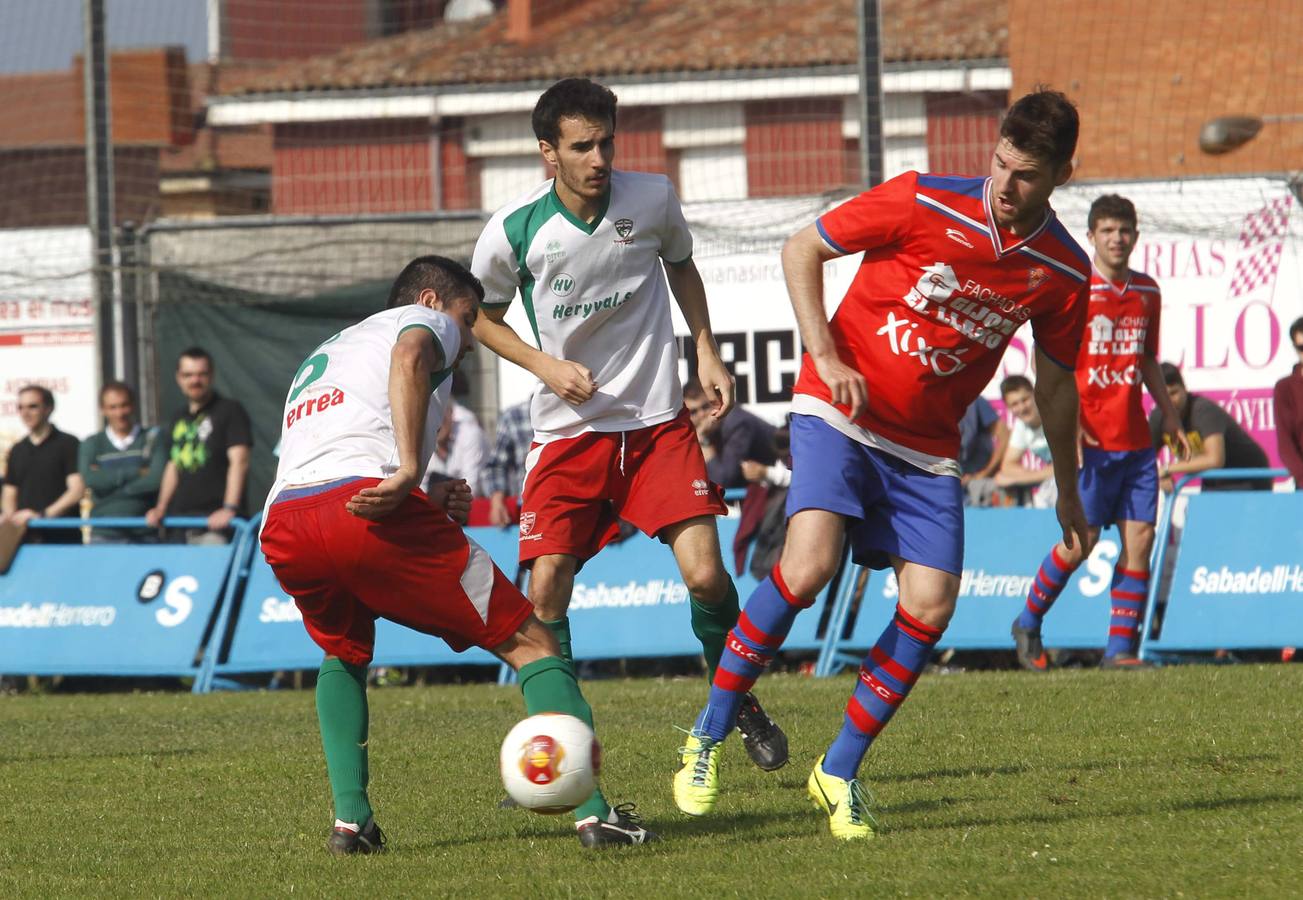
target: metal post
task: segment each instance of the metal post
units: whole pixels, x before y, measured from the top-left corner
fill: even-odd
[[[117,359],[121,373],[120,378],[128,382],[139,392],[142,381],[138,342],[139,338],[140,278],[137,256],[137,230],[134,222],[124,222],[119,232],[118,248],[119,302],[117,306],[121,346]]]
[[[884,180],[884,148],[883,135],[884,105],[882,89],[882,52],[880,18],[880,3],[876,0],[862,0],[858,5],[858,23],[860,52],[859,65],[859,119],[860,127],[859,150],[861,177],[866,187],[876,186]]]
[[[84,47],[83,80],[85,115],[85,146],[87,181],[87,212],[92,241],[92,277],[94,308],[96,313],[100,383],[121,377],[120,362],[115,351],[120,336],[115,328],[113,309],[113,255],[112,236],[114,203],[112,174],[113,168],[107,58],[105,44],[105,17],[104,0],[83,0]]]

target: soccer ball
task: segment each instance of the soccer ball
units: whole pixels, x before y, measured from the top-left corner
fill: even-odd
[[[526,718],[515,725],[504,739],[500,753],[500,770],[504,785],[510,797],[523,807],[545,814],[556,814],[571,811],[589,798],[596,789],[601,760],[600,744],[589,726],[577,718],[566,714],[544,713]]]

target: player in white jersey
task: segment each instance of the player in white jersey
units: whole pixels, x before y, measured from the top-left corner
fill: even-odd
[[[528,593],[539,617],[558,637],[563,653],[571,659],[568,610],[576,569],[617,536],[620,518],[670,546],[691,596],[691,620],[712,677],[739,611],[736,589],[724,568],[714,516],[725,512],[719,488],[709,482],[702,453],[682,398],[670,307],[671,292],[681,309],[696,350],[698,378],[713,404],[712,416],[723,417],[733,406],[733,381],[721,359],[711,330],[703,283],[692,260],[692,238],[671,183],[665,176],[613,170],[617,98],[609,89],[585,79],[560,80],[540,96],[533,113],[533,126],[543,158],[557,175],[495,213],[478,240],[471,268],[485,285],[484,311],[474,331],[483,344],[541,379],[530,408],[536,441],[527,460],[520,519],[520,563],[533,568]],[[737,723],[750,757],[763,769],[777,769],[787,762],[787,739],[749,694]],[[528,317],[534,343],[528,343],[502,320],[518,292]]]
[[[553,635],[533,614],[531,605],[459,526],[469,514],[470,490],[464,481],[436,483],[429,496],[419,490],[451,392],[451,372],[474,344],[472,333],[484,288],[462,265],[441,256],[424,256],[410,262],[392,286],[387,309],[333,336],[312,352],[296,374],[285,402],[279,468],[266,510],[261,549],[285,591],[295,599],[310,637],[327,653],[317,680],[316,701],[337,820],[327,846],[336,855],[376,852],[384,846],[368,797],[366,669],[373,656],[375,619],[381,617],[442,638],[456,651],[482,646],[517,670],[528,713],[563,712],[592,723],[591,712]],[[630,804],[613,811],[599,791],[576,811],[578,836],[584,847],[645,843],[656,836],[642,827]]]

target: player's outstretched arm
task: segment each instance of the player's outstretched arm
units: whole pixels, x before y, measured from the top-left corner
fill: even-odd
[[[829,389],[835,403],[849,407],[851,419],[857,418],[867,407],[867,383],[863,375],[840,360],[828,324],[823,295],[823,264],[839,255],[826,245],[813,224],[794,234],[784,245],[781,258],[788,291],[805,349],[811,356],[820,377]]]
[[[735,387],[734,380],[721,359],[710,321],[704,285],[694,262],[690,258],[679,263],[664,263],[668,284],[683,314],[696,348],[698,364],[697,378],[708,398],[714,405],[710,415],[717,419],[724,417],[733,408],[735,401]]]
[[[1146,354],[1141,357],[1140,368],[1144,384],[1161,415],[1163,432],[1167,436],[1178,461],[1189,459],[1191,455],[1191,448],[1177,413],[1167,392],[1160,365],[1156,357],[1150,354]]]
[[[1038,345],[1035,352],[1037,378],[1035,388],[1037,408],[1041,413],[1044,431],[1050,450],[1054,475],[1058,490],[1056,513],[1063,531],[1063,544],[1070,549],[1080,546],[1083,555],[1089,554],[1093,544],[1078,490],[1077,477],[1078,394],[1073,372],[1062,367],[1045,354]]]
[[[346,503],[345,508],[352,514],[371,520],[379,520],[397,508],[420,482],[423,472],[419,462],[422,439],[425,430],[430,394],[430,376],[443,366],[443,353],[432,332],[425,328],[410,328],[401,334],[392,349],[388,383],[388,396],[393,430],[399,464],[394,474],[372,487],[362,489]]]
[[[523,341],[511,326],[505,323],[506,308],[496,309],[485,306],[481,310],[474,326],[474,334],[477,340],[498,355],[533,373],[558,396],[572,405],[579,405],[592,397],[598,386],[588,368],[576,362],[558,359]]]

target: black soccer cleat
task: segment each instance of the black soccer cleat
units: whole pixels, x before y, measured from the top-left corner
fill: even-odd
[[[1011,627],[1011,634],[1015,642],[1017,660],[1020,666],[1030,671],[1045,673],[1050,668],[1049,659],[1044,649],[1039,629],[1031,629],[1023,628],[1016,619]]]
[[[355,832],[348,828],[338,826],[334,828],[327,842],[327,848],[332,855],[343,856],[358,854],[371,854],[384,852],[386,840],[373,818],[369,818],[360,832]]]
[[[644,827],[641,823],[641,816],[635,812],[635,803],[624,803],[613,808],[612,815],[615,821],[604,821],[594,816],[577,823],[577,832],[581,845],[588,849],[601,849],[614,846],[640,845],[660,840],[659,836]]]
[[[787,735],[766,713],[753,693],[747,692],[738,713],[736,728],[742,737],[745,748],[753,763],[764,771],[774,771],[786,765],[789,759]]]

